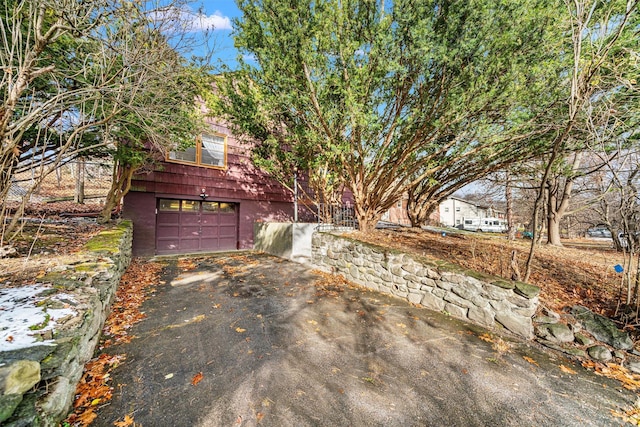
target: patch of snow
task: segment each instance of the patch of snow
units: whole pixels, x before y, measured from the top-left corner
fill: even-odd
[[[52,288],[42,285],[30,285],[21,287],[0,289],[0,351],[7,351],[30,347],[36,344],[53,345],[53,340],[42,341],[39,336],[43,332],[50,330],[54,332],[57,324],[55,320],[77,315],[77,311],[69,307],[61,300],[75,301],[71,295],[62,293],[49,296],[41,296],[42,292]],[[38,304],[48,299],[64,304],[66,308],[53,308]]]

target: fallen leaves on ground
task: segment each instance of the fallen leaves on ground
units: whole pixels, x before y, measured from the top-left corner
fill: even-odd
[[[153,285],[158,282],[159,273],[162,268],[161,264],[146,262],[140,259],[133,259],[122,278],[116,292],[116,297],[102,332],[111,337],[102,343],[101,348],[103,349],[112,345],[129,342],[132,338],[127,331],[134,324],[146,317],[139,309],[143,301],[147,299]],[[102,354],[97,358],[91,360],[85,365],[83,377],[77,387],[73,413],[66,420],[71,425],[86,426],[92,423],[96,416],[95,409],[112,398],[112,387],[106,385],[110,379],[110,372],[125,358],[124,354],[113,356]]]
[[[100,356],[88,362],[85,366],[85,370],[81,379],[76,388],[76,398],[73,405],[74,409],[65,421],[70,425],[79,426],[87,426],[92,423],[96,416],[95,410],[100,405],[111,399],[113,388],[107,384],[110,380],[110,372],[116,367],[125,359],[124,355],[115,355],[101,354]]]
[[[103,329],[104,334],[110,337],[101,344],[103,349],[115,344],[130,342],[133,337],[128,334],[128,330],[136,323],[147,317],[139,308],[153,290],[153,287],[158,281],[162,265],[157,263],[147,262],[141,259],[133,259],[122,278],[116,293],[116,297],[109,316]]]
[[[222,268],[225,274],[229,276],[234,276],[239,275],[244,273],[248,270],[248,266],[236,266],[224,265]]]
[[[607,247],[569,247],[569,245],[593,245],[593,241],[579,240],[566,241],[567,246],[559,248],[548,245],[538,246],[530,282],[541,287],[540,300],[547,306],[555,310],[561,310],[563,306],[583,305],[600,314],[611,315],[616,307],[616,290],[619,286],[618,278],[611,270],[611,266],[621,262],[622,255]],[[452,233],[445,235],[425,230],[403,228],[398,230],[374,230],[366,233],[358,231],[351,234],[354,238],[373,244],[387,247],[429,258],[446,260],[466,268],[511,279],[511,252],[516,251],[520,265],[520,270],[524,271],[524,262],[531,241],[517,240],[512,243],[500,235],[489,235],[482,233],[474,233],[461,235]]]
[[[353,287],[354,285],[341,276],[323,272],[314,269],[313,273],[321,277],[320,279],[315,281],[313,285],[315,286],[316,290],[315,296],[318,298],[327,297],[336,298],[343,292],[345,287]]]
[[[203,379],[203,374],[202,372],[198,372],[197,375],[196,373],[192,379],[191,384],[195,386]]]
[[[497,337],[494,341],[491,347],[501,355],[507,353],[511,350],[512,346],[512,344],[506,341],[499,337]]]
[[[118,421],[114,422],[114,426],[119,427],[125,427],[134,426],[136,425],[132,417],[126,414],[123,420],[124,421]]]
[[[239,275],[247,272],[248,269],[252,266],[258,265],[259,261],[255,259],[250,258],[245,255],[233,255],[215,260],[215,263],[219,265],[222,269],[226,275],[231,276]]]
[[[610,378],[615,379],[621,382],[624,388],[635,391],[640,389],[640,375],[632,372],[623,366],[613,363],[599,363],[589,360],[582,362],[582,366],[589,369],[593,369],[595,373]]]
[[[523,359],[529,363],[531,364],[539,367],[539,365],[535,360],[530,357],[526,356],[523,356]]]
[[[479,338],[484,341],[487,342],[493,343],[494,342],[492,337],[487,333],[485,333],[481,335],[480,334]]]
[[[619,418],[622,418],[625,423],[629,423],[633,425],[640,426],[640,398],[632,408],[627,410],[623,412],[620,412],[612,410],[612,415]]]
[[[252,257],[249,257],[245,255],[238,254],[236,255],[231,255],[226,258],[230,261],[240,263],[246,265],[256,265],[260,262]]]
[[[559,367],[562,372],[569,374],[576,374],[578,373],[574,370],[566,366],[561,364]]]
[[[13,287],[35,283],[47,271],[64,264],[64,257],[77,252],[83,248],[87,241],[103,230],[105,226],[96,224],[95,221],[90,221],[79,219],[61,219],[49,218],[44,222],[44,213],[39,213],[34,221],[25,224],[20,234],[11,244],[17,251],[15,258],[3,258],[0,274],[0,282],[8,281]]]
[[[509,352],[512,348],[512,344],[504,340],[500,337],[495,337],[487,333],[478,336],[482,341],[488,342],[492,344],[492,349],[496,351],[501,355]]]
[[[194,269],[198,266],[197,265],[194,259],[184,258],[180,258],[178,261],[178,266],[181,270],[185,271],[189,271]]]

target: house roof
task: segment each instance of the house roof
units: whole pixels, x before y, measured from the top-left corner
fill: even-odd
[[[470,205],[472,205],[478,208],[485,209],[492,209],[496,212],[503,213],[503,211],[497,209],[491,205],[481,205],[471,201],[458,197],[452,196],[448,196],[445,200],[449,199],[458,201],[466,203]]]
[[[450,196],[445,199],[445,200],[449,199],[463,202],[480,208],[489,208],[489,206],[480,205],[472,201],[467,200],[462,198],[453,196]]]

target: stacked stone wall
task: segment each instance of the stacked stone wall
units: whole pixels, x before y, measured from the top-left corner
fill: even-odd
[[[464,269],[458,266],[444,262],[439,262],[417,256],[399,252],[328,233],[315,233],[312,242],[312,255],[313,263],[326,270],[343,275],[346,279],[372,289],[394,295],[415,304],[437,311],[445,312],[455,317],[467,320],[486,327],[503,327],[513,333],[529,339],[533,337],[532,317],[535,313],[538,305],[539,288],[522,282],[510,281]]]
[[[62,319],[56,319],[56,327],[43,332],[39,342],[24,348],[0,352],[0,425],[16,427],[21,426],[57,426],[69,411],[74,399],[76,386],[81,377],[85,363],[92,358],[121,277],[130,262],[132,242],[132,222],[125,221],[110,229],[102,232],[87,243],[84,249],[70,264],[57,267],[39,279],[37,285],[46,289],[38,295],[38,304],[45,308],[61,304],[62,300],[75,314]]]

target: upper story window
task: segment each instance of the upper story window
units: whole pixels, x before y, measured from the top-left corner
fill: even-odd
[[[189,147],[182,151],[170,151],[166,160],[184,163],[191,163],[203,166],[207,166],[224,168],[226,165],[226,136],[214,134],[203,134],[196,142],[195,147]]]

